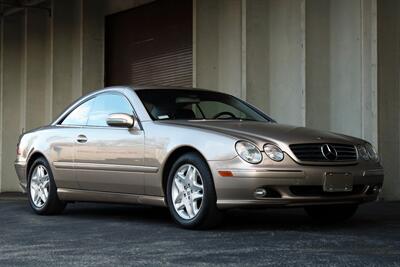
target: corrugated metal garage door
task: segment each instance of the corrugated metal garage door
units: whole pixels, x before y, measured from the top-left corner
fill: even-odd
[[[106,55],[105,82],[107,86],[127,84],[142,85],[159,85],[192,86],[192,1],[184,0],[178,0],[170,1],[160,0],[152,3],[106,17]]]

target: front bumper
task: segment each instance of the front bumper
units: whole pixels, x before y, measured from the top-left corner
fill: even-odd
[[[228,161],[213,161],[209,162],[212,171],[217,197],[217,206],[221,209],[243,207],[298,206],[336,204],[362,203],[376,200],[380,190],[376,190],[377,187],[381,188],[384,176],[383,169],[379,163],[367,162],[360,162],[359,164],[350,166],[340,165],[320,166],[300,165],[295,162],[289,157],[285,157],[284,161],[277,163],[265,158],[259,166],[245,163],[237,157]],[[348,173],[352,175],[353,179],[353,190],[349,192],[336,192],[334,193],[324,192],[323,187],[324,178],[326,173]],[[231,171],[233,177],[224,177],[218,174],[220,170]],[[255,191],[262,188],[268,192],[264,197],[256,196]]]

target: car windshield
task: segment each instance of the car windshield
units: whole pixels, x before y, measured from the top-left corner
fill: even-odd
[[[272,121],[269,117],[252,107],[247,103],[232,96],[226,94],[215,92],[199,90],[165,89],[148,90],[144,89],[135,91],[153,120],[243,120],[267,122]]]

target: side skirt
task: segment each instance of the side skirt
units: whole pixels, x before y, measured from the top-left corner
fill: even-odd
[[[137,204],[141,204],[166,207],[167,206],[165,202],[164,197],[156,196],[139,195],[120,193],[93,191],[73,189],[58,188],[57,192],[60,199],[64,201],[71,201],[94,202],[103,202],[118,203]]]

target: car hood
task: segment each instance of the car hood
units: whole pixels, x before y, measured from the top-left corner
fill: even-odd
[[[163,121],[163,123],[185,126],[197,128],[212,131],[242,139],[249,140],[260,144],[261,148],[265,142],[272,142],[286,145],[304,143],[332,143],[355,144],[363,143],[363,140],[353,137],[331,132],[312,129],[308,128],[274,123],[249,121],[243,121],[201,120],[191,121],[177,120],[175,121]]]

